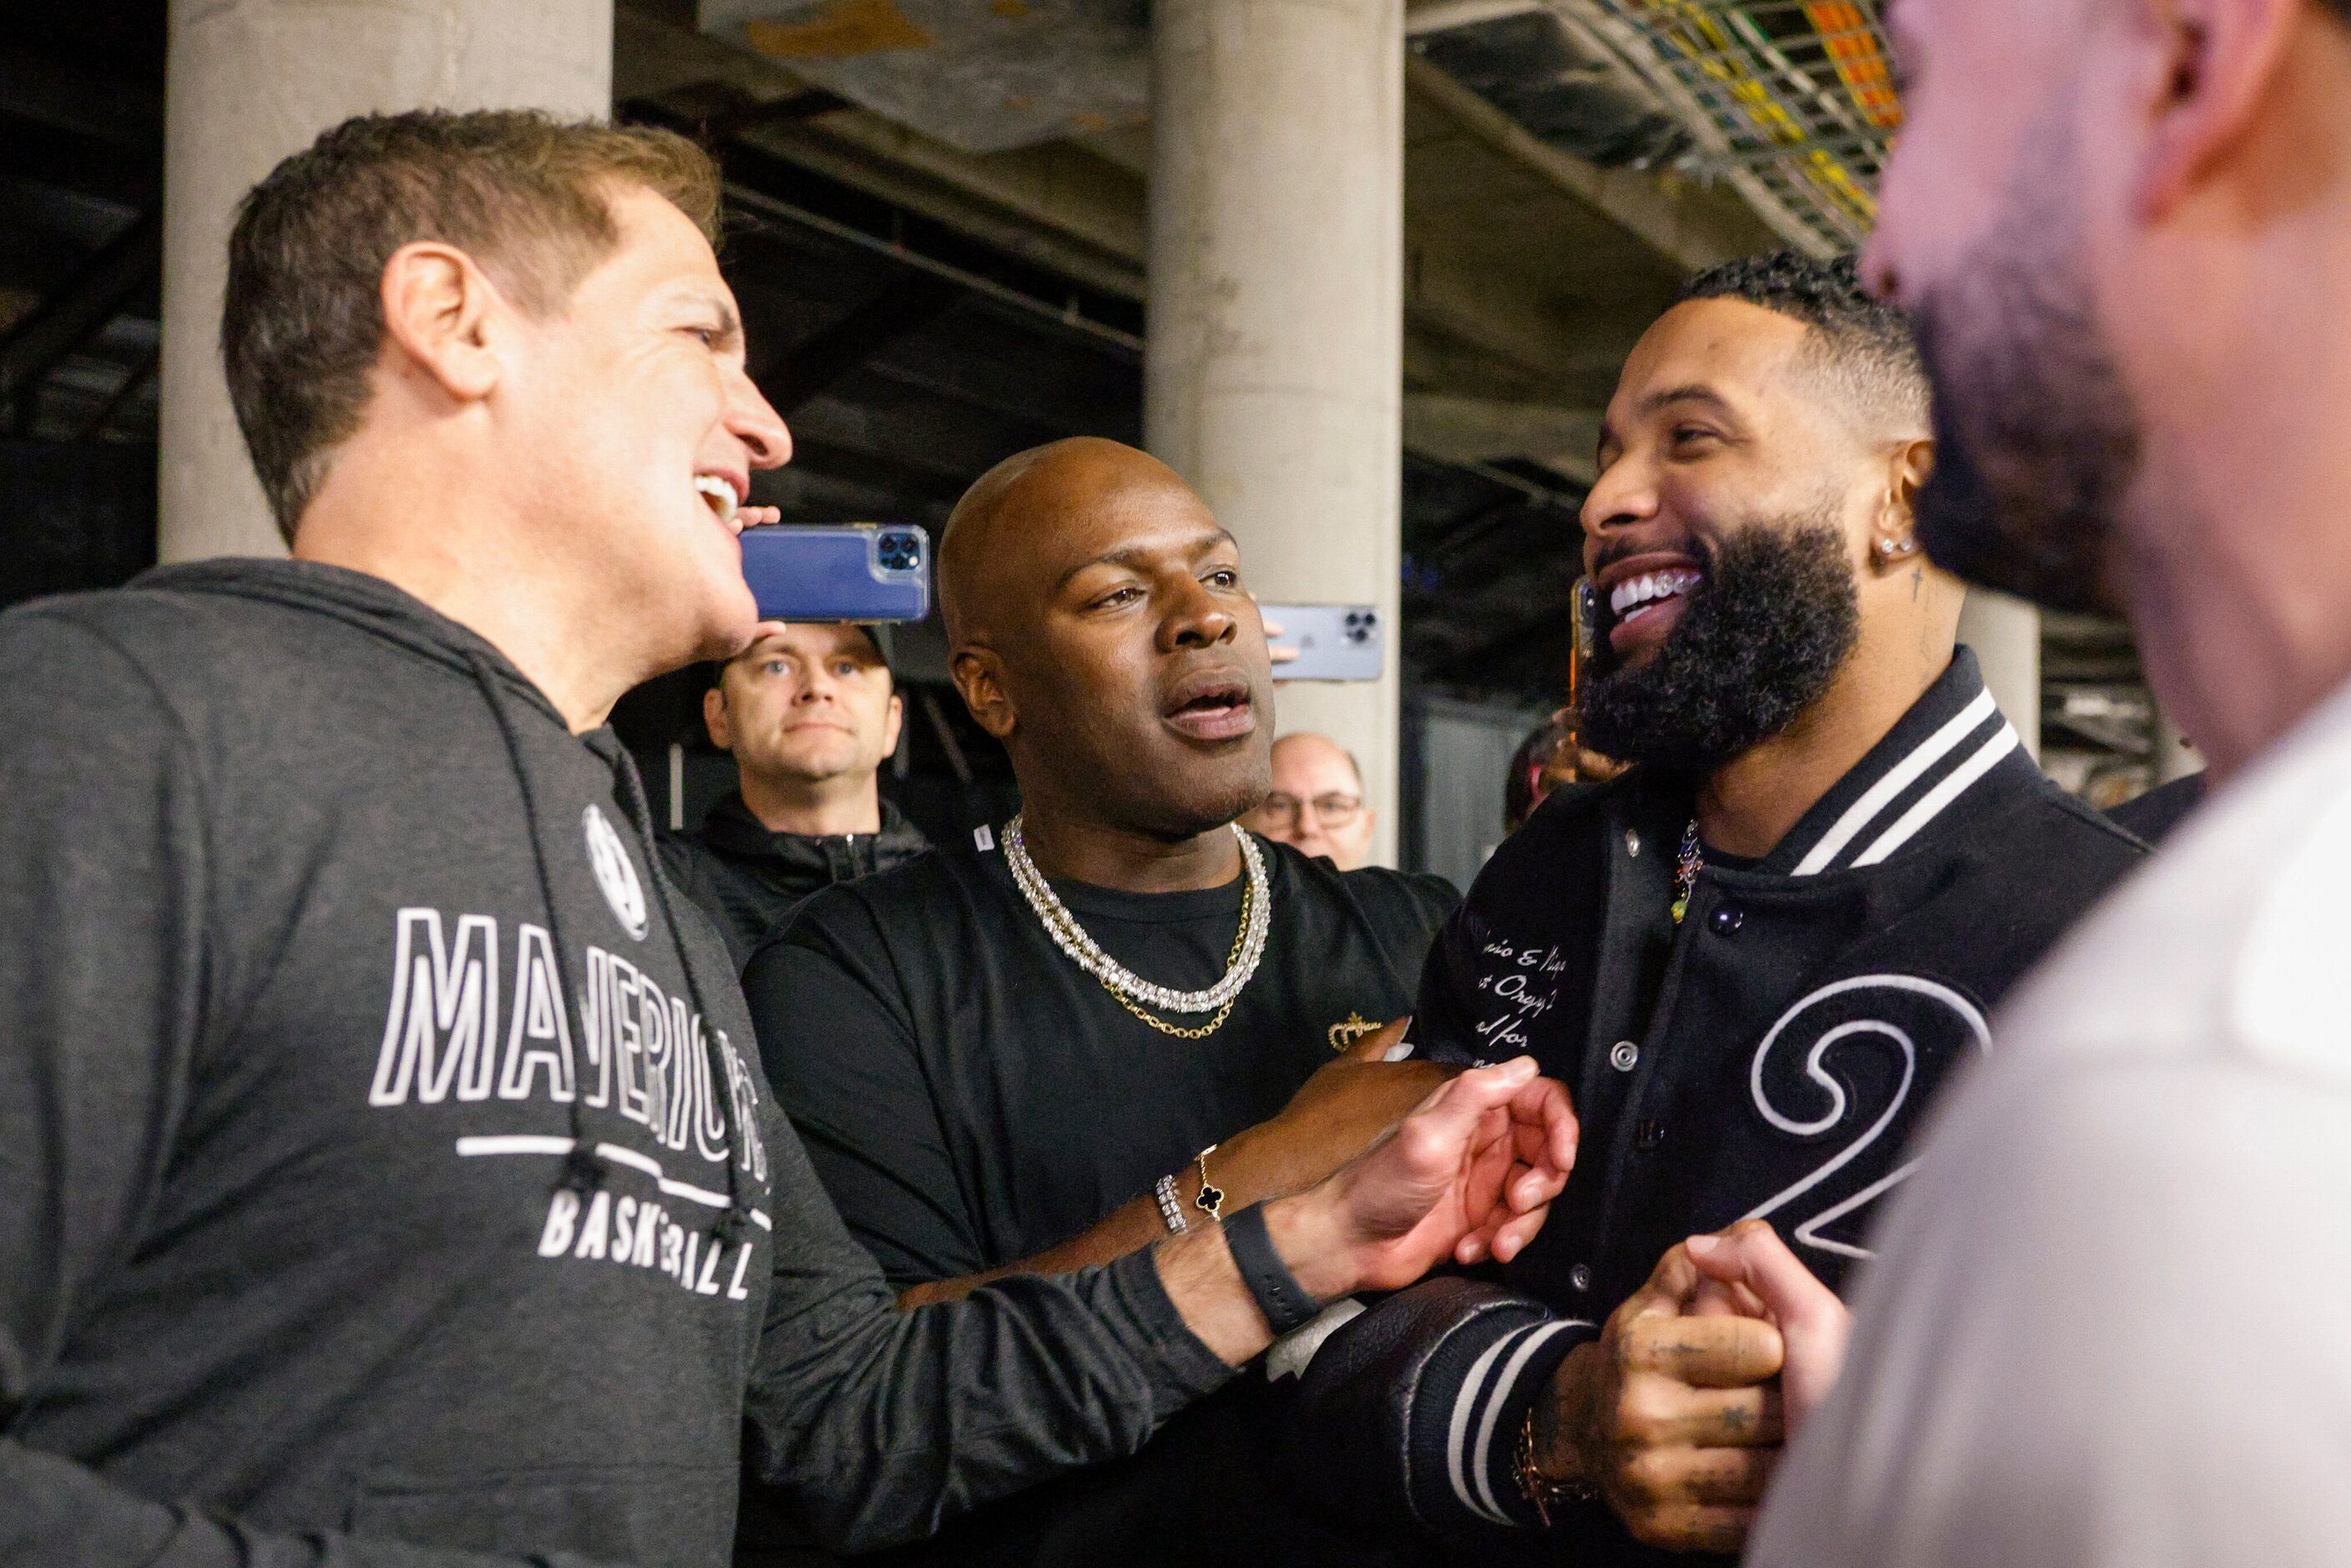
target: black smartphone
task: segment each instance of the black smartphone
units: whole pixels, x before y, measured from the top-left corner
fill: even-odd
[[[781,524],[746,528],[739,536],[743,570],[763,620],[795,622],[914,622],[925,619],[930,609],[931,557],[929,535],[920,526],[902,524],[803,525]]]

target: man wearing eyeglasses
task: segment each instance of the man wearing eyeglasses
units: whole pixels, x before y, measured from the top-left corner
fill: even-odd
[[[1364,865],[1376,823],[1376,811],[1364,800],[1360,770],[1352,754],[1323,735],[1301,730],[1282,737],[1271,747],[1272,789],[1259,807],[1244,819],[1244,825],[1266,837],[1292,846],[1308,857],[1328,857],[1343,873]]]

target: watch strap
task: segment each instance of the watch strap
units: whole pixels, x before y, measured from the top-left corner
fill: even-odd
[[[1223,1223],[1224,1234],[1242,1281],[1274,1333],[1279,1337],[1304,1325],[1319,1315],[1323,1305],[1304,1289],[1281,1258],[1270,1237],[1262,1204],[1253,1204]]]

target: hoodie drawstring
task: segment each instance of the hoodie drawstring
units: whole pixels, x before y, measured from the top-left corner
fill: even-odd
[[[628,815],[646,859],[650,879],[685,982],[693,1012],[701,1024],[701,1040],[711,1092],[720,1108],[726,1141],[727,1209],[713,1226],[710,1233],[721,1245],[731,1246],[741,1240],[748,1225],[746,1198],[737,1166],[748,1157],[747,1132],[737,1123],[732,1076],[719,1049],[718,1031],[704,999],[691,957],[687,953],[654,838],[647,799],[634,760],[623,750],[614,769],[622,784]]]
[[[638,837],[651,883],[685,981],[690,1004],[699,1027],[710,1093],[720,1110],[726,1143],[727,1208],[709,1229],[714,1239],[728,1247],[741,1240],[747,1228],[746,1200],[737,1166],[747,1155],[746,1134],[737,1119],[732,1080],[717,1050],[716,1034],[682,935],[659,858],[642,781],[632,760],[623,751],[616,768],[631,824]],[[563,934],[561,909],[548,867],[538,802],[515,724],[496,668],[479,653],[468,650],[465,656],[475,682],[496,721],[520,793],[541,894],[547,904],[550,939],[562,964],[572,951]],[[602,1186],[605,1172],[587,1133],[582,1094],[575,1092],[569,1112],[572,1145],[559,1186],[586,1197]],[[570,985],[560,987],[575,1040],[587,1039]]]
[[[520,794],[540,892],[547,906],[550,937],[559,967],[567,965],[570,951],[561,927],[561,904],[554,891],[547,861],[537,800],[512,716],[502,692],[498,672],[477,651],[466,650],[465,655],[476,685],[497,724]],[[572,1146],[566,1157],[559,1189],[576,1193],[583,1203],[602,1186],[604,1172],[586,1129],[581,1095],[576,1088],[568,1111]],[[585,1041],[583,1021],[574,1002],[572,986],[566,982],[559,988],[574,1040]]]

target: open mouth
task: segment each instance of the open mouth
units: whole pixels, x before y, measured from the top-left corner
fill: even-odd
[[[1625,657],[1664,641],[1707,579],[1704,568],[1687,558],[1659,559],[1654,553],[1647,560],[1634,560],[1604,575],[1602,586],[1609,613],[1608,642],[1616,653]]]
[[[1692,568],[1674,568],[1645,573],[1616,584],[1609,595],[1610,607],[1618,625],[1635,624],[1693,592],[1704,580],[1703,573]]]
[[[720,523],[731,525],[741,504],[741,496],[731,481],[716,475],[705,474],[695,476],[694,486]]]
[[[1253,704],[1246,681],[1228,675],[1193,676],[1178,684],[1164,717],[1169,726],[1188,737],[1205,741],[1227,740],[1252,733],[1256,724]]]

